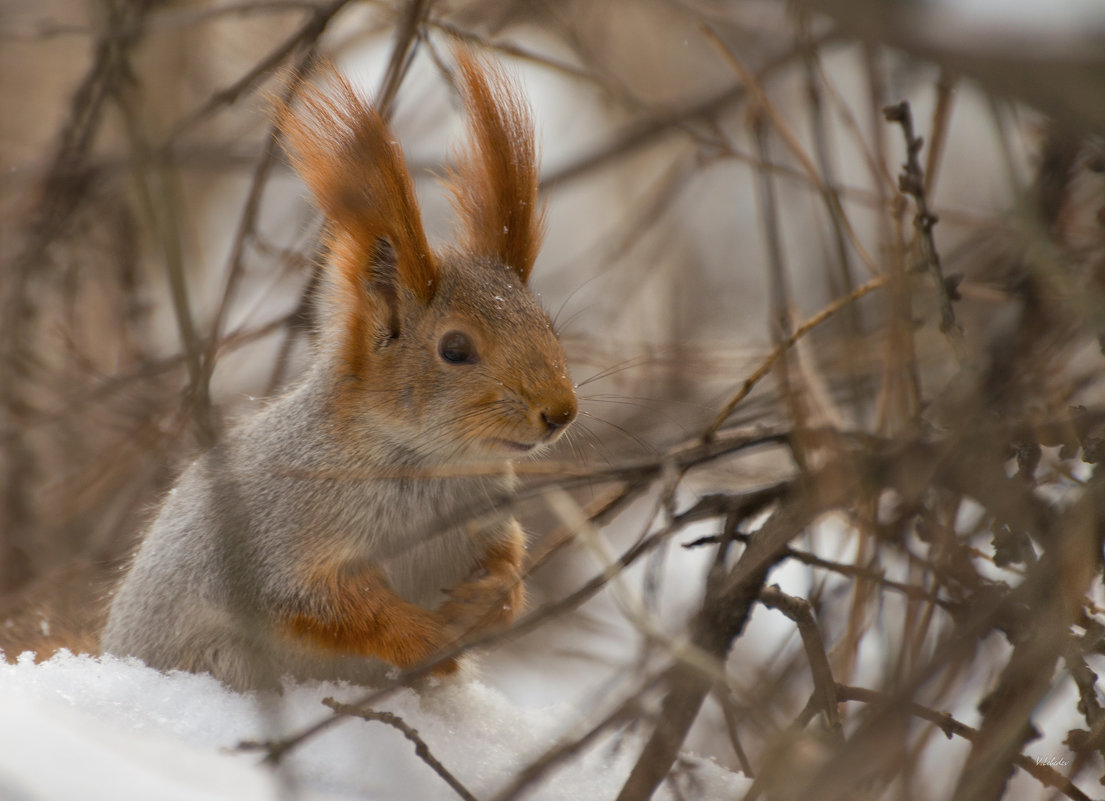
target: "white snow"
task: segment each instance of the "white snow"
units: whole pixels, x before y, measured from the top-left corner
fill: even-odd
[[[209,677],[180,673],[162,674],[133,661],[62,653],[37,666],[26,653],[13,665],[0,661],[0,798],[4,801],[109,801],[148,800],[360,799],[364,801],[457,799],[456,793],[415,755],[413,746],[396,728],[349,718],[306,742],[287,758],[279,774],[263,764],[259,753],[240,751],[238,743],[278,738],[331,715],[321,699],[331,696],[348,703],[366,694],[364,688],[322,683],[286,686],[284,694],[234,694]],[[373,708],[393,712],[418,731],[436,757],[479,799],[491,798],[525,765],[564,738],[584,734],[586,723],[568,704],[525,709],[470,675],[416,691],[405,689]],[[622,732],[600,739],[589,751],[553,772],[522,796],[529,801],[614,799],[640,750],[640,737]],[[748,782],[713,763],[687,755],[692,770],[681,789],[685,797],[703,799],[739,797]],[[655,798],[676,798],[666,785]]]

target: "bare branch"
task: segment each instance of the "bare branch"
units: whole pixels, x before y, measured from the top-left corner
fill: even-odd
[[[335,711],[344,715],[354,716],[364,720],[380,722],[398,730],[415,745],[415,753],[424,762],[465,801],[477,801],[476,797],[435,757],[426,743],[419,735],[417,731],[395,714],[383,711],[369,710],[344,704],[328,696],[322,702]]]

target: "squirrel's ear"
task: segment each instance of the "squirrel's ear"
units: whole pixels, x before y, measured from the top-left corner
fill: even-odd
[[[466,236],[464,246],[469,252],[496,258],[514,270],[524,282],[528,279],[543,237],[544,215],[538,199],[539,179],[533,123],[529,107],[524,98],[499,66],[477,56],[461,45],[454,50],[457,65],[458,85],[464,99],[471,141],[459,164],[450,171],[448,184]]]
[[[431,299],[437,286],[437,267],[422,227],[420,212],[402,150],[381,114],[363,101],[331,65],[322,69],[331,88],[325,90],[308,83],[299,86],[297,107],[279,103],[277,110],[279,128],[290,147],[293,166],[312,191],[317,204],[329,221],[333,243],[342,254],[334,264],[352,286],[373,285],[404,285],[424,302]],[[393,252],[389,260],[379,260],[383,240]]]

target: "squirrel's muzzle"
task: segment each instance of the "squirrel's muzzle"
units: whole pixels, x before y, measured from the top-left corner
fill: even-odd
[[[569,393],[562,398],[558,398],[555,402],[549,404],[541,410],[540,417],[546,429],[545,437],[548,442],[554,439],[575,419],[577,412],[577,403],[574,393]]]

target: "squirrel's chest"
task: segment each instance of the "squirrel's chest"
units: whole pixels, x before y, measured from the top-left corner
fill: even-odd
[[[487,515],[489,492],[484,486],[426,481],[409,481],[386,488],[387,502],[381,505],[380,487],[366,488],[366,506],[355,525],[359,528],[360,559],[377,564],[384,570],[397,593],[409,601],[433,608],[444,599],[443,590],[470,576],[479,557],[503,526],[502,520],[482,525],[475,519],[477,514]]]

